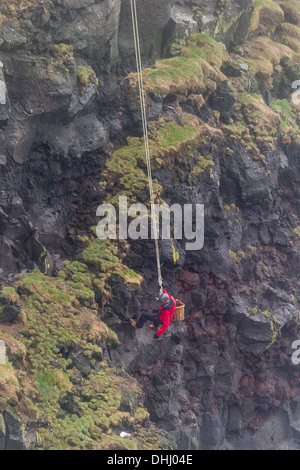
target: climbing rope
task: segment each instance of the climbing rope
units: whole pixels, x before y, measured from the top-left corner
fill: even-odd
[[[136,5],[136,0],[130,0],[131,4],[131,8],[133,31],[135,50],[137,70],[139,93],[141,108],[143,130],[145,149],[147,168],[148,181],[149,185],[150,199],[152,211],[154,235],[158,277],[158,281],[160,288],[160,293],[162,293],[162,280],[160,258],[158,239],[158,233],[159,235],[158,226],[157,213],[155,209],[155,206],[152,176],[148,132],[148,125],[147,120],[145,99],[143,81],[143,77],[141,57],[139,33],[138,20]]]

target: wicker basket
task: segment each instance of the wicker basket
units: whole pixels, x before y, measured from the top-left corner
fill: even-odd
[[[176,307],[172,321],[183,321],[184,319],[184,314],[185,304],[179,300],[177,298],[176,301]]]

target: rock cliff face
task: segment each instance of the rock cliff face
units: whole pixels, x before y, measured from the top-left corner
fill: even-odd
[[[117,449],[299,449],[300,366],[292,362],[293,342],[300,339],[299,228],[299,154],[300,148],[298,82],[300,78],[300,10],[297,1],[283,2],[242,0],[155,0],[138,2],[145,88],[155,192],[159,200],[171,204],[197,203],[205,206],[205,242],[202,250],[186,251],[184,241],[160,241],[165,289],[186,303],[185,321],[173,323],[161,339],[153,344],[153,332],[147,328],[135,332],[128,319],[156,306],[157,284],[153,241],[104,242],[95,238],[96,208],[103,202],[115,203],[120,195],[127,195],[131,202],[148,203],[148,194],[137,87],[129,0],[14,0],[0,3],[0,272],[2,287],[0,298],[0,339],[5,343],[8,363],[0,365],[0,449],[50,448]],[[131,439],[120,439],[120,430],[130,431]]]

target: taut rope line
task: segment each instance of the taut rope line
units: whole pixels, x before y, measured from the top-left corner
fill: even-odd
[[[162,286],[162,280],[160,258],[158,239],[159,232],[158,229],[157,213],[154,204],[155,204],[152,178],[151,163],[149,146],[148,129],[145,100],[142,69],[140,45],[138,19],[136,5],[136,0],[130,0],[131,4],[131,8],[133,31],[135,50],[137,70],[138,81],[141,110],[144,139],[146,157],[148,181],[149,185],[150,199],[152,212],[155,243],[156,258],[157,262],[158,282],[161,288]]]

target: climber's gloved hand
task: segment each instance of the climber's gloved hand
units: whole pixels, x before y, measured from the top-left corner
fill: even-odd
[[[153,338],[155,340],[159,339],[159,337],[156,333]]]

